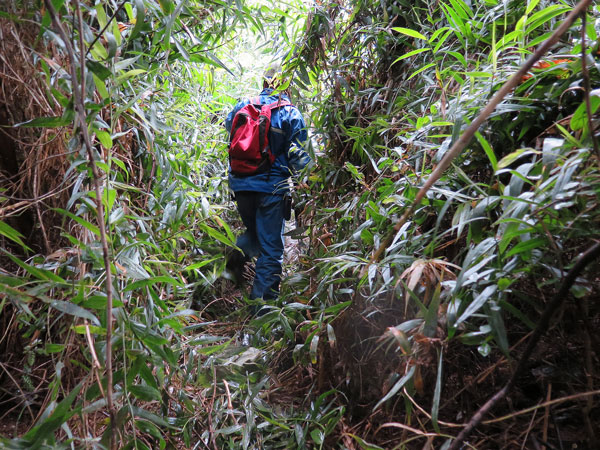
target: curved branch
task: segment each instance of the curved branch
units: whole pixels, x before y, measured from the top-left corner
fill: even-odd
[[[492,409],[494,405],[506,395],[512,388],[525,369],[528,360],[542,335],[546,332],[553,314],[560,306],[568,296],[569,290],[574,283],[577,277],[588,264],[600,257],[600,242],[597,242],[585,252],[578,257],[574,265],[567,274],[559,290],[548,304],[519,361],[516,369],[506,385],[484,404],[472,417],[464,428],[450,446],[448,450],[455,450],[459,448],[463,442],[470,434],[482,421],[485,415]]]
[[[394,226],[393,230],[375,251],[369,262],[362,270],[361,278],[367,273],[369,266],[380,260],[383,254],[393,241],[395,235],[407,221],[431,187],[438,181],[454,159],[461,153],[483,123],[491,114],[502,100],[518,85],[522,78],[533,66],[538,60],[542,58],[568,29],[581,13],[586,10],[592,0],[581,0],[573,9],[557,29],[528,59],[519,69],[500,89],[481,112],[452,146],[432,173],[417,194],[414,200]]]

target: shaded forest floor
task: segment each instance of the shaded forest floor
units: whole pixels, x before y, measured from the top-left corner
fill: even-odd
[[[253,372],[251,386],[258,386],[257,396],[267,405],[283,417],[292,417],[310,409],[322,395],[341,412],[334,429],[325,439],[323,448],[335,448],[340,442],[349,450],[365,448],[372,444],[384,449],[401,448],[413,449],[438,448],[444,436],[455,436],[473,413],[507,382],[532,332],[520,321],[506,320],[511,359],[496,349],[484,357],[475,346],[466,346],[457,340],[446,340],[441,323],[435,338],[415,337],[420,347],[418,360],[413,362],[416,368],[414,391],[404,389],[376,408],[381,399],[388,394],[395,381],[393,373],[402,373],[406,359],[397,347],[384,340],[392,326],[403,321],[404,309],[399,298],[383,298],[366,312],[350,306],[332,323],[336,336],[335,342],[320,342],[316,361],[297,359],[293,348],[306,345],[308,336],[299,320],[293,330],[294,341],[285,342],[282,327],[270,319],[250,317],[248,305],[242,299],[244,291],[224,276],[216,281],[210,290],[197,291],[191,305],[197,312],[190,325],[203,324],[198,331],[190,333],[184,346],[190,349],[208,337],[223,348],[200,358],[200,362],[214,361],[204,387],[181,384],[211,413],[217,394],[216,385],[242,374]],[[538,448],[557,449],[593,449],[592,440],[600,428],[600,405],[589,395],[600,382],[597,350],[590,339],[594,330],[600,329],[600,305],[596,301],[586,306],[588,323],[583,322],[580,308],[573,302],[566,302],[556,314],[550,331],[542,338],[515,388],[501,401],[469,440],[469,448],[486,449]],[[287,282],[299,271],[311,271],[312,257],[306,243],[287,238],[283,288],[285,303],[292,303],[296,300]],[[23,409],[2,417],[0,433],[5,436],[21,436],[31,424],[28,412]],[[436,426],[431,412],[438,383],[443,394]],[[440,350],[444,359],[443,371],[439,383],[437,371]],[[188,448],[183,440],[174,436],[170,443],[177,448]],[[306,320],[312,320],[311,310],[302,312]],[[516,305],[522,311],[532,306],[526,303]],[[231,403],[231,395],[227,390],[224,395]]]
[[[212,335],[226,336],[240,346],[252,349],[247,362],[253,364],[258,357],[264,357],[264,372],[270,379],[262,395],[266,402],[281,411],[306,411],[320,394],[333,393],[334,402],[345,410],[334,432],[327,437],[324,448],[333,448],[341,442],[347,449],[356,450],[374,445],[387,449],[397,448],[418,449],[440,447],[440,436],[455,436],[481,405],[504,386],[512,374],[532,331],[518,321],[507,320],[507,335],[511,344],[509,359],[496,348],[484,357],[475,346],[467,347],[457,340],[445,341],[441,327],[437,339],[421,339],[422,350],[417,362],[416,393],[403,389],[404,397],[393,397],[380,407],[374,407],[389,391],[393,383],[392,374],[401,370],[402,360],[396,349],[382,343],[384,337],[403,315],[398,306],[387,304],[367,315],[350,307],[334,322],[337,338],[335,342],[320,346],[318,363],[296,361],[293,355],[293,343],[282,348],[273,347],[273,335],[281,331],[267,326],[259,319],[250,316],[247,305],[240,300],[245,290],[222,278],[216,289],[219,293],[200,314],[200,319],[212,323],[205,331]],[[591,341],[578,305],[567,302],[556,314],[550,331],[542,338],[528,362],[526,372],[471,437],[466,448],[487,449],[594,449],[590,444],[600,429],[600,405],[591,394],[600,381],[599,356]],[[307,241],[297,241],[287,237],[283,289],[287,279],[299,270],[311,270]],[[439,351],[444,352],[444,367],[441,379],[442,400],[436,426],[430,412],[434,401]],[[593,301],[588,313],[589,322],[596,330],[600,325],[600,305]],[[305,344],[306,336],[296,330],[296,347]],[[516,306],[525,311],[530,306],[526,302]],[[245,280],[250,287],[252,270]],[[287,302],[294,302],[294,296],[287,294]],[[364,440],[352,438],[360,435]]]

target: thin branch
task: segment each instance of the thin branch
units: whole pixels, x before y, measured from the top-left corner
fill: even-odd
[[[394,226],[393,230],[375,251],[370,260],[362,269],[361,278],[367,273],[369,266],[380,260],[383,254],[393,241],[394,237],[411,216],[416,208],[429,190],[442,176],[451,163],[464,149],[471,140],[479,128],[495,109],[502,100],[520,83],[522,78],[533,66],[538,60],[542,58],[568,29],[581,13],[588,7],[592,0],[581,0],[573,9],[557,29],[528,59],[519,69],[500,89],[483,110],[465,130],[459,139],[455,142],[418,192],[414,200]]]
[[[207,414],[207,419],[209,430],[209,442],[212,446],[214,450],[218,450],[216,442],[216,437],[214,431],[212,420],[213,409],[216,396],[217,383],[216,374],[216,368],[213,364],[212,370],[213,368],[213,390],[212,395]]]
[[[51,254],[51,248],[46,230],[44,224],[41,210],[40,206],[40,202],[36,202],[35,207],[36,213],[42,234],[45,250],[47,255]],[[36,198],[38,196],[39,166],[35,165],[33,172],[33,193]]]
[[[569,291],[578,276],[587,265],[600,257],[600,242],[597,242],[578,257],[574,265],[567,274],[559,290],[546,307],[534,332],[518,362],[517,367],[506,385],[482,406],[472,417],[464,428],[450,446],[448,450],[455,450],[459,448],[464,441],[471,433],[482,421],[484,417],[494,406],[499,401],[510,391],[526,368],[528,360],[536,346],[539,340],[546,331],[549,325],[554,312],[558,310],[561,305],[568,296]]]
[[[95,37],[91,44],[89,45],[85,55],[86,58],[93,47],[99,39],[104,33],[115,18],[118,13],[124,6],[126,2],[127,1],[123,1],[119,7],[117,8],[113,14],[108,20],[106,24],[102,29]]]
[[[35,420],[35,416],[32,411],[28,401],[28,399],[25,393],[22,389],[21,387],[9,371],[7,370],[2,362],[0,362],[0,368],[6,373],[8,377],[12,380],[20,394],[23,399],[23,403],[27,409],[31,417],[33,423]]]
[[[110,448],[117,449],[115,421],[116,415],[113,400],[112,339],[113,316],[112,311],[113,302],[112,295],[112,276],[108,245],[104,220],[104,210],[102,202],[102,193],[100,181],[100,175],[95,160],[94,152],[86,120],[86,112],[84,102],[78,83],[76,60],[74,49],[53,5],[51,0],[43,0],[49,12],[55,27],[64,43],[70,62],[69,67],[75,108],[77,113],[76,117],[88,156],[89,163],[92,169],[96,200],[97,219],[100,235],[106,272],[105,287],[107,300],[106,311],[106,348],[107,406],[109,412],[111,433]],[[81,72],[81,78],[85,78],[85,73]],[[85,59],[83,52],[79,57]]]
[[[60,194],[71,187],[76,182],[72,181],[69,185],[65,186],[60,189],[56,188],[55,190],[32,199],[23,199],[16,197],[11,196],[3,193],[3,197],[7,198],[11,200],[20,200],[19,202],[2,208],[0,208],[0,218],[8,217],[10,215],[14,215],[19,213],[27,209],[32,205],[44,201],[44,200]]]

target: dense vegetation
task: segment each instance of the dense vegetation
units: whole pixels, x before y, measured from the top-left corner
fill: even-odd
[[[449,448],[468,422],[474,427],[462,448],[597,448],[600,441],[600,303],[600,173],[599,168],[600,46],[600,6],[589,1],[349,0],[339,2],[183,0],[22,0],[1,3],[0,22],[0,440],[1,448],[261,449],[272,448]],[[294,101],[308,119],[314,167],[300,174],[281,297],[266,315],[251,319],[247,302],[224,268],[240,224],[227,187],[227,141],[222,120],[238,98],[258,92],[262,70],[273,61],[283,63]],[[482,419],[473,415],[499,390],[495,403]]]

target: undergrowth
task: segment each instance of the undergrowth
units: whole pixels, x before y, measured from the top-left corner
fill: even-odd
[[[421,202],[414,204],[422,185],[482,108],[573,7],[565,2],[359,1],[318,4],[149,0],[97,2],[18,2],[0,11],[3,54],[0,63],[0,114],[2,138],[0,209],[0,322],[0,405],[4,448],[258,449],[267,448],[447,448],[479,407],[509,380],[543,313],[582,254],[597,244],[599,233],[598,113],[599,105],[598,6],[593,4],[505,99]],[[233,247],[240,224],[226,183],[227,140],[221,124],[238,97],[256,93],[262,68],[272,61],[283,62],[294,100],[308,120],[314,167],[297,178],[295,220],[287,234],[294,255],[286,265],[281,298],[257,319],[225,269],[225,254]],[[598,264],[590,264],[576,279],[515,386],[465,444],[465,448],[595,447],[598,443],[599,305]],[[393,228],[411,204],[414,212],[399,229]]]

